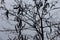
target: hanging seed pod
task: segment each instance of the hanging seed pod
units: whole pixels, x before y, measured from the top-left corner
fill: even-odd
[[[19,14],[21,10],[19,9],[18,8],[18,13],[16,14]]]
[[[9,15],[8,17],[9,11],[7,10],[5,14],[7,18],[8,21]]]
[[[49,3],[46,3],[46,8],[49,7],[50,7]]]
[[[22,20],[20,20],[18,26],[18,28],[21,28],[22,24]]]
[[[43,3],[41,2],[39,2],[39,7],[43,6]]]
[[[18,32],[17,27],[15,25],[15,29],[18,34]]]

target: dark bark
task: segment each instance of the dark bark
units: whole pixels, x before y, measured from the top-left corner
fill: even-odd
[[[44,40],[44,36],[43,27],[42,17],[41,19],[41,28],[42,36],[42,40]]]

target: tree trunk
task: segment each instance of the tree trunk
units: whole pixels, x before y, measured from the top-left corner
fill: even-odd
[[[44,40],[44,35],[43,30],[43,26],[42,17],[41,20],[41,28],[42,36],[42,40]]]

